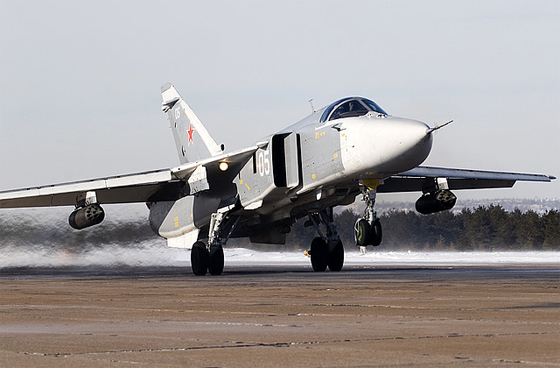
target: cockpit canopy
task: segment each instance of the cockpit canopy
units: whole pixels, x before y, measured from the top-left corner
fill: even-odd
[[[386,115],[388,114],[374,102],[368,99],[359,97],[349,97],[337,101],[327,107],[321,117],[320,121],[323,122],[330,121],[343,118],[363,116],[370,112]]]

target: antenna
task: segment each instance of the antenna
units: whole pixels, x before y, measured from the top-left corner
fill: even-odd
[[[426,133],[429,134],[453,122],[453,120],[451,120],[447,122],[436,126],[432,128],[429,128]]]
[[[313,103],[313,99],[310,99],[308,102],[310,103],[312,111],[312,113],[315,113],[316,111],[314,108],[312,101]]]

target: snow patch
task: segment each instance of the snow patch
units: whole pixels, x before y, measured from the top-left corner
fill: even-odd
[[[29,267],[102,266],[131,266],[138,267],[169,266],[186,267],[190,266],[190,251],[182,249],[170,248],[150,242],[145,242],[130,246],[111,245],[78,250],[74,249],[38,247],[4,246],[0,255],[0,268]],[[434,266],[503,265],[560,264],[560,252],[549,251],[507,252],[426,252],[410,251],[406,252],[370,251],[365,254],[355,251],[346,251],[344,264],[358,266]],[[241,248],[225,248],[226,266],[306,265],[310,265],[309,257],[300,252],[262,252]]]

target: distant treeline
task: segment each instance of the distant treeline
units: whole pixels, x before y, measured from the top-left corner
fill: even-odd
[[[531,211],[523,212],[519,210],[507,211],[498,204],[467,209],[455,213],[447,211],[429,215],[422,215],[413,211],[395,210],[385,211],[380,217],[383,229],[383,241],[377,250],[456,250],[461,251],[484,250],[560,250],[560,211],[550,210],[542,214]],[[70,228],[66,221],[66,215],[58,217],[44,217],[42,213],[12,213],[2,212],[0,216],[0,246],[23,246],[38,245],[50,247],[57,247],[61,246],[75,248],[102,246],[108,244],[119,246],[134,246],[142,242],[151,242],[164,246],[166,242],[151,231],[145,218],[118,220],[107,219],[100,225],[80,231]],[[303,219],[295,223],[287,238],[287,242],[285,246],[257,244],[251,244],[248,239],[231,239],[227,247],[244,247],[262,250],[283,250],[308,249],[313,238],[318,235],[313,227],[303,227]],[[347,209],[334,216],[338,231],[347,251],[354,249],[354,224],[360,215]]]
[[[497,204],[470,209],[467,208],[458,213],[446,211],[430,215],[422,215],[412,211],[390,210],[380,216],[383,229],[383,241],[378,250],[453,250],[464,251],[513,250],[560,250],[560,211],[550,210],[541,215],[531,211],[522,212],[518,209],[507,211]],[[354,224],[359,215],[350,210],[345,210],[334,217],[338,231],[348,251],[350,245],[354,244],[353,231]],[[308,244],[315,235],[314,228],[304,228],[296,224],[289,235],[290,243],[295,242]]]

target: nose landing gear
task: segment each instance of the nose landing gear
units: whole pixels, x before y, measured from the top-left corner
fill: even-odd
[[[380,221],[374,209],[376,194],[376,189],[368,189],[364,186],[362,190],[363,199],[366,204],[366,208],[363,217],[356,221],[354,232],[356,245],[361,246],[367,246],[369,245],[376,246],[380,245],[382,238],[382,229]]]

